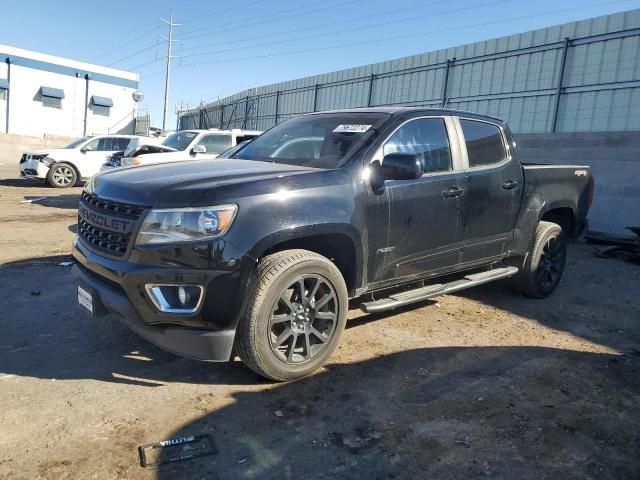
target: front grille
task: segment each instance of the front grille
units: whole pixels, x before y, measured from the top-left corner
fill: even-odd
[[[86,192],[82,192],[81,198],[81,202],[83,202],[94,209],[110,214],[117,214],[117,215],[137,220],[146,208],[140,206],[128,205],[116,202],[100,199]]]
[[[79,214],[78,225],[79,236],[89,245],[101,252],[113,256],[120,257],[125,255],[132,241],[134,233],[133,228],[125,232],[106,226],[104,220],[102,225],[83,218]],[[124,204],[101,199],[83,191],[81,198],[80,205],[100,214],[105,214],[109,220],[122,220],[116,224],[121,224],[125,222],[132,227],[136,224],[145,209],[144,207]]]

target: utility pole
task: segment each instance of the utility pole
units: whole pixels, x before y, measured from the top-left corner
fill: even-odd
[[[168,107],[168,102],[170,79],[171,60],[176,57],[172,55],[172,44],[178,40],[173,40],[173,27],[182,25],[173,22],[173,14],[171,11],[169,20],[161,19],[160,20],[168,25],[169,29],[169,33],[168,37],[160,36],[167,42],[166,65],[165,83],[163,115],[162,124],[162,129],[165,130],[166,124],[166,119]]]

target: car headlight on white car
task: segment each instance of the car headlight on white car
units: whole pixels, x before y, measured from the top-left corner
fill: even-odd
[[[163,244],[181,242],[204,241],[222,236],[230,227],[237,212],[237,204],[224,205],[207,207],[197,207],[166,209],[154,209],[146,216],[136,240],[136,245]]]

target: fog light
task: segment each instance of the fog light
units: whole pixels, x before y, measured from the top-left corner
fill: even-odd
[[[180,302],[183,306],[187,304],[190,300],[190,296],[184,287],[180,286],[178,289],[178,298]]]
[[[156,308],[164,313],[181,314],[191,314],[197,311],[203,298],[203,287],[198,285],[189,285],[147,284],[145,288],[149,297]]]

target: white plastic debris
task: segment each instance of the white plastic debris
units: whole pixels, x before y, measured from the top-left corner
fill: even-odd
[[[39,197],[32,199],[24,200],[19,203],[23,204],[32,203],[38,202],[47,198],[49,197],[44,196],[46,197]]]
[[[65,267],[73,265],[73,262],[71,261],[65,261],[58,263],[58,266],[62,266]]]

